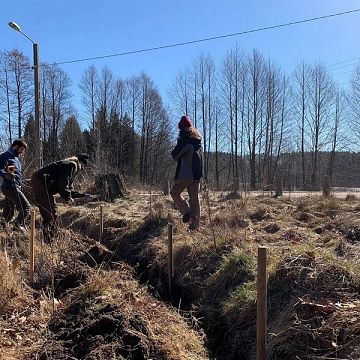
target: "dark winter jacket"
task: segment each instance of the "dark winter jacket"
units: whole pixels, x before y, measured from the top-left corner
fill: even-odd
[[[175,161],[177,161],[177,165],[175,175],[175,180],[200,180],[202,177],[202,158],[201,137],[197,130],[193,129],[193,132],[181,131],[178,140],[177,144],[172,152],[172,156]]]
[[[22,179],[22,167],[19,159],[16,154],[15,150],[10,147],[8,150],[0,155],[0,174],[3,179],[2,187],[8,188],[15,187],[15,183],[17,187],[21,187]],[[13,180],[9,175],[7,169],[8,165],[15,165],[15,170]]]
[[[62,198],[67,201],[72,198],[77,198],[86,196],[84,194],[73,190],[73,182],[80,169],[80,166],[77,158],[70,158],[54,162],[45,166],[34,173],[32,177],[37,177],[37,179],[42,181],[47,191],[50,195],[54,195],[59,193]]]

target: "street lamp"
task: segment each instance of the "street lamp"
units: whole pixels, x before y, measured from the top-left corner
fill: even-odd
[[[42,145],[41,130],[40,107],[40,93],[39,70],[39,47],[29,36],[22,32],[20,27],[17,23],[13,22],[9,22],[8,25],[13,29],[19,32],[32,42],[33,46],[33,57],[34,81],[35,115],[36,142],[35,143],[36,153],[36,157],[39,162],[39,167],[43,167],[43,156]]]

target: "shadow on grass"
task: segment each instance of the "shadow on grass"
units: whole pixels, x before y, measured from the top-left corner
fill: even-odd
[[[152,239],[160,236],[164,228],[167,226],[168,220],[164,218],[154,217],[146,218],[142,224],[136,229],[125,232],[119,236],[108,236],[105,234],[102,240],[102,244],[106,246],[112,254],[103,260],[108,264],[115,263],[118,261],[124,261],[126,262],[135,268],[141,282],[149,281],[154,274],[150,277],[149,269],[156,256],[155,251],[150,251],[151,247],[147,246],[147,245]]]

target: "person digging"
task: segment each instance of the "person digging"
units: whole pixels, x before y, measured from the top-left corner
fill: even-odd
[[[51,163],[36,171],[31,178],[31,184],[37,205],[42,216],[44,240],[46,242],[51,242],[56,232],[58,215],[57,212],[57,204],[54,195],[58,194],[69,204],[74,204],[74,199],[84,197],[91,198],[90,194],[80,192],[73,190],[73,183],[76,177],[88,164],[89,154],[79,154],[79,155],[71,157]]]

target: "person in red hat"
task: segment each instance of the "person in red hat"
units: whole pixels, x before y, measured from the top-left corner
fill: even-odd
[[[200,181],[202,177],[202,155],[201,136],[198,130],[193,126],[189,116],[185,115],[181,117],[178,125],[179,129],[179,134],[176,146],[172,152],[172,157],[177,163],[174,180],[175,181],[170,193],[177,208],[182,213],[182,221],[189,224],[189,230],[196,230],[199,228],[200,216],[199,189]],[[189,195],[189,205],[181,194],[186,188]]]

